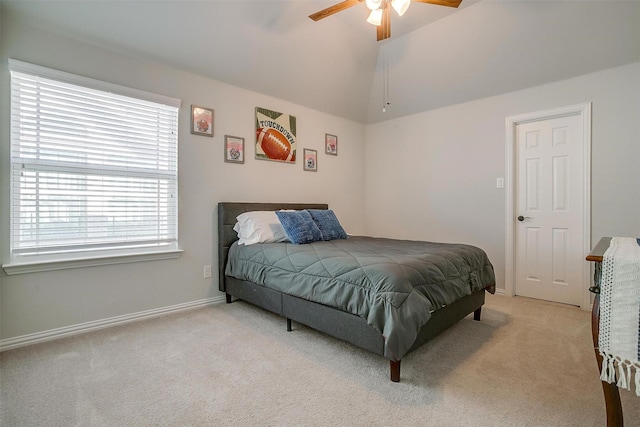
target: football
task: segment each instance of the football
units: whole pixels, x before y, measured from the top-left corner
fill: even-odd
[[[292,160],[293,153],[291,145],[285,136],[278,131],[272,128],[260,128],[257,132],[257,139],[258,143],[267,157],[270,159],[277,160],[288,161]]]

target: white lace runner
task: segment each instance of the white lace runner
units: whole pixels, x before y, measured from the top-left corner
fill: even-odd
[[[637,239],[631,238],[614,237],[603,257],[600,288],[599,350],[603,358],[601,380],[616,384],[620,388],[631,390],[634,385],[636,394],[640,397],[640,246]]]

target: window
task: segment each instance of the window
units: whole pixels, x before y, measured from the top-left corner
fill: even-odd
[[[8,273],[15,265],[46,263],[83,259],[110,258],[134,255],[179,252],[177,244],[177,135],[179,100],[163,97],[17,61],[10,59],[11,83],[11,161],[10,240],[11,264],[3,266]]]

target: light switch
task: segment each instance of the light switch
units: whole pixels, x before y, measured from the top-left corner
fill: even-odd
[[[498,177],[496,183],[496,188],[500,189],[504,188],[504,178],[502,177]]]

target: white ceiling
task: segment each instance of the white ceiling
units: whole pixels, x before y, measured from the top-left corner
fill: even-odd
[[[2,0],[3,15],[116,51],[153,60],[325,112],[365,123],[370,123],[534,86],[620,65],[640,61],[640,0],[463,0],[459,9],[414,3],[403,18],[392,14],[391,39],[381,42],[375,41],[375,28],[366,22],[367,11],[364,5],[358,5],[315,23],[307,16],[341,0],[141,0],[137,1],[77,0]],[[382,113],[383,91],[381,56],[383,49],[388,65],[390,107]]]

